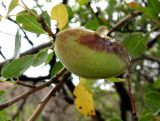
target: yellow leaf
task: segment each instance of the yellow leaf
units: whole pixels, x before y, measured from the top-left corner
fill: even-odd
[[[78,85],[79,86],[76,86],[73,93],[74,99],[74,103],[79,112],[80,112],[85,115],[88,116],[95,115],[95,110],[93,100],[92,94],[90,90],[89,91],[87,87],[86,89],[85,83],[83,79],[80,79],[80,81]]]
[[[68,16],[67,7],[63,4],[59,4],[55,6],[54,6],[51,11],[51,19],[52,19],[57,21],[57,25],[59,29],[63,29],[63,27],[67,24],[68,20]]]

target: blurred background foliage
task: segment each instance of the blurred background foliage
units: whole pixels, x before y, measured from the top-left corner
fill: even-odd
[[[132,88],[132,92],[135,97],[135,101],[137,109],[137,114],[139,118],[139,121],[160,121],[160,0],[139,0],[135,1],[119,0],[77,0],[73,2],[73,0],[64,0],[60,2],[66,5],[68,12],[68,22],[64,29],[70,27],[77,27],[82,26],[92,30],[97,30],[101,26],[105,26],[108,30],[108,31],[130,14],[133,15],[135,11],[139,11],[141,13],[125,21],[122,26],[118,27],[109,35],[116,40],[121,42],[127,50],[131,58],[131,64],[129,69]],[[131,114],[131,107],[127,86],[125,82],[110,82],[106,80],[100,80],[96,81],[88,81],[88,85],[90,85],[94,91],[94,101],[98,117],[86,117],[80,114],[73,105],[71,85],[66,84],[60,92],[48,104],[37,121],[107,121],[132,121]],[[48,88],[34,94],[30,97],[0,112],[0,121],[6,121],[10,120],[21,121],[25,121],[32,113],[36,105],[43,95],[47,94]],[[21,87],[13,87],[11,83],[6,82],[6,85],[1,83],[0,98],[1,103],[16,96],[14,95],[20,94],[26,90]],[[35,14],[40,14],[46,18],[46,22],[50,27],[50,18],[47,12],[43,8],[43,4],[39,4],[39,0],[32,0],[37,4],[32,9],[36,10]],[[56,57],[51,53],[46,57],[45,49],[40,55],[41,61],[35,62],[36,66],[42,63],[47,59],[46,64],[50,64],[50,60]],[[50,74],[52,76],[54,75],[63,67],[61,63],[55,61],[56,65],[51,65]],[[9,17],[23,25],[21,29],[25,29],[25,23],[19,14],[17,14],[17,18],[10,16]],[[43,28],[40,27],[39,31],[33,29],[30,25],[26,30],[38,34],[43,33]],[[71,81],[70,83],[74,81],[73,76],[69,75],[66,79]],[[36,20],[32,16],[30,19],[36,24]],[[52,3],[52,0],[46,0],[46,3]],[[125,75],[121,75],[118,77],[122,77]],[[41,83],[37,81],[36,83]]]

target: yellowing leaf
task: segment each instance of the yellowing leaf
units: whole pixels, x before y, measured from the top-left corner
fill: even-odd
[[[51,11],[51,19],[52,19],[57,21],[57,25],[59,29],[63,29],[63,27],[67,24],[68,20],[68,16],[67,7],[63,4],[59,4],[55,6],[54,6]]]
[[[78,85],[79,86],[76,86],[73,93],[74,99],[74,103],[79,112],[80,112],[85,115],[88,116],[95,115],[95,110],[93,102],[93,99],[91,91],[87,90],[89,89],[85,87],[85,83],[84,83],[83,79],[80,79],[80,81]]]

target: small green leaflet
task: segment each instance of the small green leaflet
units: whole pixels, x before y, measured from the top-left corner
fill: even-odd
[[[79,4],[80,6],[81,4],[81,6],[86,4],[90,1],[88,0],[76,0]]]
[[[42,63],[46,62],[46,61],[48,57],[48,50],[46,49],[39,52],[39,53],[35,55],[35,57],[34,61],[32,65],[35,66],[41,65]]]
[[[100,25],[100,24],[97,18],[95,17],[93,18],[88,21],[87,22],[85,26],[87,28],[93,30],[97,30],[97,29]]]
[[[157,16],[158,18],[158,14],[160,13],[160,1],[158,0],[148,0],[148,7],[154,10],[154,12]],[[155,8],[156,8],[156,9],[155,10]]]
[[[19,32],[19,29],[16,34],[15,41],[15,45],[14,54],[14,58],[18,57],[20,52],[21,42],[21,36]]]
[[[151,111],[155,112],[160,109],[160,92],[156,91],[151,91],[147,92],[144,96],[144,101],[146,105]]]
[[[122,121],[122,120],[118,118],[115,118],[111,119],[111,121]]]
[[[45,32],[42,27],[40,23],[37,21],[37,17],[36,16],[29,13],[29,12],[25,10],[17,14],[16,19],[16,21],[20,24],[22,24],[22,28],[30,32],[36,33],[39,34],[45,33]],[[33,12],[36,14],[36,13],[34,10]]]
[[[53,68],[51,72],[51,77],[55,76],[63,67],[62,63],[60,61],[56,62],[56,63]]]
[[[147,48],[147,36],[143,36],[143,34],[141,33],[133,33],[129,34],[123,41],[123,44],[125,48],[126,48],[128,53],[130,54],[128,55],[132,57],[130,58],[134,58],[134,59],[139,57],[143,55]]]
[[[145,16],[146,14],[146,18],[147,17],[154,20],[155,18],[155,20],[158,19],[158,15],[159,13],[158,8],[159,10],[160,1],[159,4],[157,0],[152,1],[154,0],[149,0],[148,2],[148,6],[147,7],[143,7],[137,3],[135,2],[134,1],[132,6],[131,4],[130,7],[136,10],[141,11]],[[157,12],[158,10],[158,14]],[[155,9],[156,8],[158,9]]]
[[[153,85],[155,89],[160,89],[160,78],[154,82]]]
[[[153,113],[149,112],[144,112],[146,113],[143,113],[139,119],[139,121],[153,121],[154,116]]]
[[[28,56],[24,56],[14,60],[12,62],[8,63],[2,67],[1,74],[3,77],[8,78],[16,78],[18,77],[28,69],[32,64],[35,58],[35,56],[33,55],[26,55]]]
[[[51,20],[49,15],[47,11],[44,11],[39,15],[42,16],[49,27],[51,27]]]
[[[19,0],[12,0],[9,5],[7,13],[7,15],[16,7],[17,7]]]
[[[45,65],[49,64],[52,59],[54,55],[54,52],[52,51],[53,52],[49,53],[45,63]]]
[[[71,7],[67,6],[65,7],[67,7],[68,15],[68,20],[71,20],[73,17],[73,12]]]
[[[107,81],[114,82],[124,82],[126,80],[122,78],[117,78],[114,77],[106,79]]]
[[[6,114],[5,110],[1,110],[3,111],[0,111],[0,121],[10,121],[12,119]],[[4,90],[0,90],[0,104],[5,102],[5,91]]]
[[[9,119],[9,117],[5,111],[3,110],[1,111],[0,112],[0,121],[12,121],[10,117]]]
[[[4,90],[0,90],[0,96],[1,96],[6,92]]]

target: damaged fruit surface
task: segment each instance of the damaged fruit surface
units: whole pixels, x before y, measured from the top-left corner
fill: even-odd
[[[66,68],[70,71],[78,76],[85,78],[94,79],[103,79],[108,78],[119,75],[120,74],[124,72],[129,62],[128,56],[122,45],[120,43],[111,41],[101,37],[95,32],[87,29],[81,28],[77,28],[71,29],[71,28],[60,32],[56,37],[55,48],[55,52],[57,56]]]

